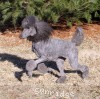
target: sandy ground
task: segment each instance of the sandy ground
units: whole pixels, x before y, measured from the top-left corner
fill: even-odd
[[[29,79],[26,73],[21,74],[22,68],[24,68],[26,63],[29,59],[34,59],[37,57],[36,56],[31,50],[31,43],[26,40],[20,40],[17,33],[15,34],[10,33],[6,35],[1,35],[0,33],[0,99],[100,99],[100,31],[99,31],[92,26],[88,26],[88,30],[84,27],[86,33],[85,36],[84,42],[78,47],[79,51],[79,63],[82,64],[87,65],[89,68],[90,74],[89,72],[89,77],[85,79],[80,78],[80,76],[74,71],[72,69],[69,64],[67,60],[65,62],[65,68],[67,79],[64,84],[58,84],[54,82],[57,80],[57,76],[55,76],[60,74],[55,70],[54,69],[52,74],[48,73],[44,74],[44,75],[40,73],[36,70],[37,71],[33,71],[33,78]],[[66,39],[71,37],[75,28],[74,26],[72,30],[72,31],[65,30],[63,34],[57,32],[60,32],[60,30],[56,30],[56,34],[53,37],[58,36],[58,37]],[[91,36],[87,31],[92,32],[91,35],[93,32],[92,38]],[[17,78],[21,77],[21,80]],[[99,24],[98,27],[100,28]]]

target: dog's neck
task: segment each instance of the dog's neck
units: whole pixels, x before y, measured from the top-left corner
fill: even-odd
[[[31,36],[27,38],[28,40],[34,42],[32,43],[42,42],[40,41],[49,42],[47,41],[51,39],[51,36],[46,38],[45,37],[43,38],[44,37],[39,37],[35,36],[33,37]]]

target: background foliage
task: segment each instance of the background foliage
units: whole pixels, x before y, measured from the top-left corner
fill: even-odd
[[[71,27],[74,22],[80,24],[82,22],[86,22],[90,23],[93,21],[91,20],[98,19],[99,21],[100,17],[100,0],[1,0],[0,3],[0,24],[1,28],[3,26],[20,26],[22,20],[25,16],[30,15],[35,15],[39,18],[41,19],[52,23],[61,22],[62,18],[65,21],[67,26]]]

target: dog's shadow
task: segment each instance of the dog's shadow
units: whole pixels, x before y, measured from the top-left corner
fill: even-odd
[[[59,72],[59,68],[58,70],[56,62],[52,61],[48,62],[45,62],[45,64],[46,66],[55,70]],[[65,73],[78,73],[80,76],[80,71],[74,70],[64,70]],[[59,78],[59,76],[53,72],[52,71],[48,72],[53,75],[58,78]]]
[[[20,72],[16,71],[15,73],[15,77],[20,81],[22,81],[21,78],[23,75],[23,73],[26,73],[25,67],[27,62],[29,61],[29,59],[25,59],[17,56],[18,55],[14,55],[6,53],[0,53],[0,61],[6,61],[6,60],[13,63],[14,65],[15,66],[23,70]],[[55,70],[59,71],[57,67],[55,62],[46,62],[47,67],[49,67]],[[75,73],[78,71],[72,70],[65,70],[65,73]],[[52,72],[49,72],[52,74],[57,77],[60,77],[58,75]],[[36,77],[40,76],[37,74],[32,75],[35,77]]]
[[[21,76],[24,75],[22,74],[26,72],[25,67],[25,66],[28,61],[28,59],[24,59],[20,57],[19,57],[16,55],[14,55],[6,53],[0,53],[0,61],[6,61],[6,60],[14,64],[14,66],[19,68],[23,70],[21,72],[17,72],[16,70],[15,75],[15,76],[19,81],[23,81],[21,79]]]

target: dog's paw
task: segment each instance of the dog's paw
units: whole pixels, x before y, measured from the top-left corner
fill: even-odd
[[[82,76],[83,79],[88,77],[89,73],[89,69],[86,65],[85,67],[85,71],[83,71],[81,76]]]
[[[66,76],[62,76],[56,80],[56,83],[64,83],[66,79]]]
[[[26,64],[26,70],[29,71],[33,71],[34,70],[36,66],[35,65],[35,61],[33,60],[29,60]]]
[[[30,71],[28,71],[27,74],[29,77],[30,78],[32,78],[32,72]]]
[[[37,70],[42,73],[44,74],[48,72],[48,70],[47,65],[46,67],[44,63],[40,63],[42,64],[39,64]]]

